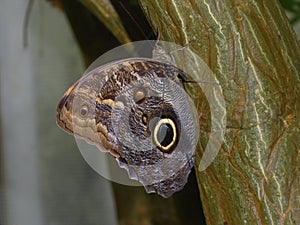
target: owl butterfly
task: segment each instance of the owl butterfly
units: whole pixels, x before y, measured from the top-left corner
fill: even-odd
[[[182,81],[187,79],[187,75],[171,63],[149,58],[127,58],[122,60],[115,61],[96,68],[86,74],[67,90],[57,107],[57,123],[61,128],[91,144],[96,145],[99,150],[110,153],[117,161],[120,167],[126,169],[130,178],[140,182],[148,193],[156,193],[164,197],[169,197],[175,192],[181,190],[184,186],[194,162],[194,152],[197,141],[197,118],[191,101],[182,86]]]

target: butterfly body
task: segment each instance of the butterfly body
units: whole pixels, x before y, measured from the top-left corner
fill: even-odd
[[[66,131],[96,146],[103,152],[108,152],[116,158],[120,166],[128,171],[130,178],[135,179],[143,184],[147,192],[156,192],[164,197],[168,197],[184,187],[193,164],[193,150],[195,139],[197,133],[194,121],[195,117],[190,109],[190,103],[181,84],[181,79],[184,74],[181,70],[170,64],[146,58],[131,58],[112,63],[96,68],[85,75],[67,90],[57,108],[57,124]]]

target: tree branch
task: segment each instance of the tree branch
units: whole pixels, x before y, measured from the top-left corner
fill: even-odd
[[[226,103],[227,119],[227,126],[225,138],[217,158],[209,168],[202,172],[198,172],[198,181],[205,212],[207,224],[299,224],[300,209],[299,204],[299,163],[300,135],[299,131],[300,117],[300,48],[295,34],[278,2],[274,0],[254,0],[250,1],[240,0],[227,0],[223,1],[213,0],[140,0],[141,4],[149,18],[154,30],[159,29],[161,33],[161,39],[183,45],[193,40],[197,41],[190,46],[207,64],[214,73],[221,84]],[[202,156],[210,132],[201,132],[198,153]],[[199,109],[208,109],[201,105],[203,101],[198,96],[195,100]]]

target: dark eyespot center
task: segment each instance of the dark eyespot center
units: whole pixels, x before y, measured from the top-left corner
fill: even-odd
[[[166,118],[162,118],[164,119],[160,119],[155,126],[153,135],[154,139],[154,142],[159,149],[164,152],[169,152],[173,150],[177,142],[177,138],[176,125],[173,121],[173,120]]]
[[[88,106],[84,105],[83,105],[80,110],[80,115],[82,116],[86,116],[88,113]]]
[[[160,144],[164,147],[168,146],[172,141],[174,136],[174,132],[170,124],[163,124],[158,128],[157,137],[157,138]]]

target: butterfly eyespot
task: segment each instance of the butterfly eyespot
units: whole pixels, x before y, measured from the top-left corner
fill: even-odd
[[[142,117],[142,121],[144,125],[147,125],[148,123],[148,115],[147,114],[143,114]]]
[[[125,96],[123,95],[121,95],[117,97],[115,101],[118,102],[119,102],[125,106],[127,105],[127,101]]]
[[[144,87],[139,87],[134,93],[134,101],[138,104],[140,104],[144,102],[147,94],[147,89]]]
[[[162,118],[164,119],[159,120],[154,129],[154,137],[153,135],[155,145],[162,151],[165,152],[170,152],[174,147],[177,141],[177,137],[176,126],[172,119],[166,118]]]
[[[87,115],[89,110],[88,111],[88,106],[87,105],[83,105],[82,107],[81,105],[80,112],[81,117],[82,116],[86,116]]]

